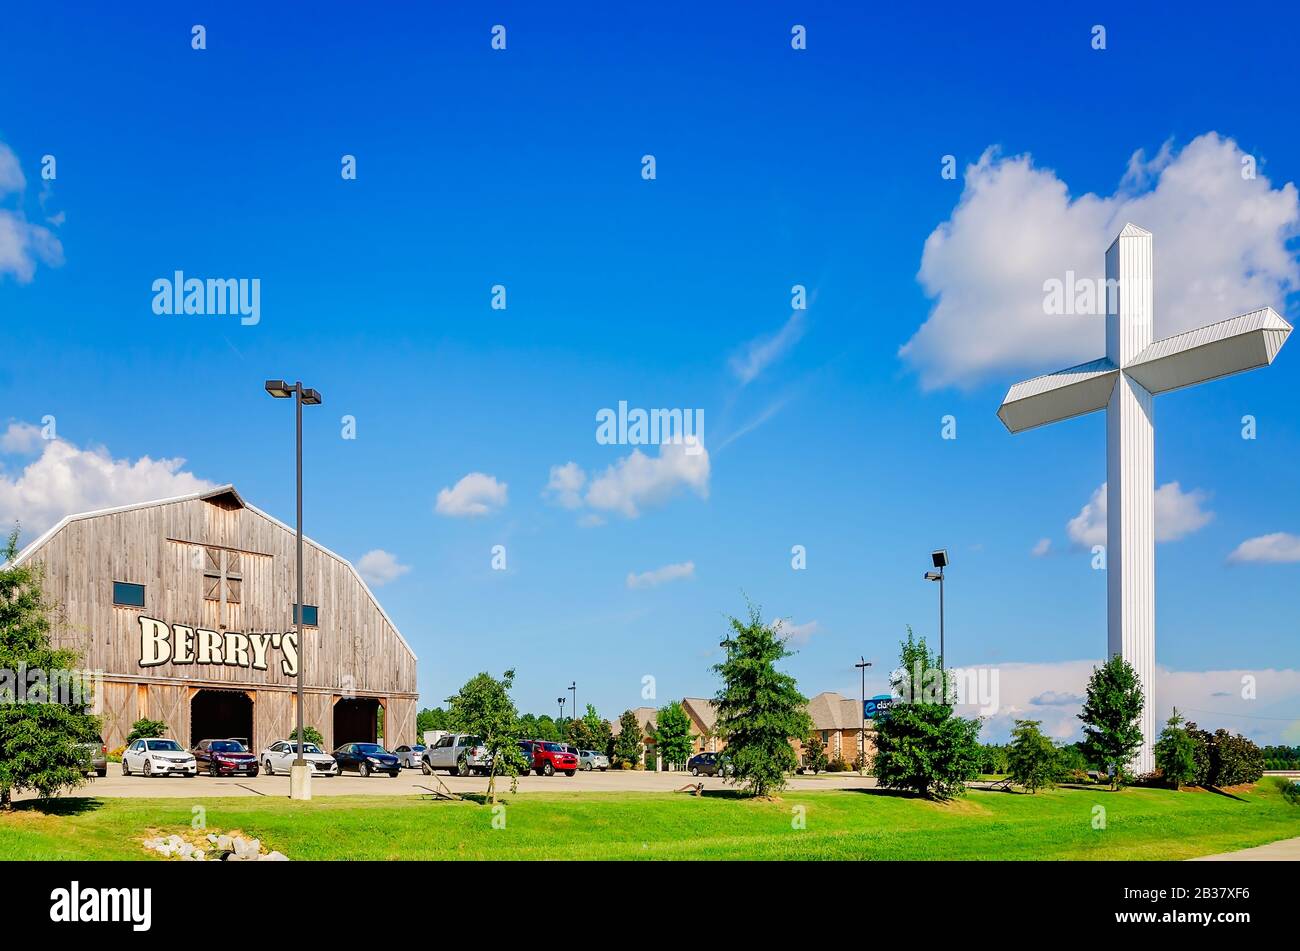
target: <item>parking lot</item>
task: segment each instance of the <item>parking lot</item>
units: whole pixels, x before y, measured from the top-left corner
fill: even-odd
[[[154,797],[182,798],[259,796],[288,797],[290,780],[286,775],[214,778],[202,775],[191,778],[123,776],[118,763],[110,763],[108,774],[102,778],[94,777],[74,795],[84,796],[149,798]],[[695,778],[683,772],[611,771],[580,772],[572,777],[561,775],[546,777],[531,775],[519,778],[519,792],[670,792],[688,783],[703,783],[706,789],[727,788],[721,779],[708,777]],[[424,776],[419,769],[404,769],[396,779],[381,773],[364,779],[352,773],[312,780],[313,797],[336,795],[412,796],[439,789],[439,781],[455,793],[483,793],[487,777],[475,776],[463,778],[448,775]],[[867,788],[875,785],[874,779],[850,773],[790,777],[791,789]],[[498,777],[498,787],[508,792],[510,779]]]

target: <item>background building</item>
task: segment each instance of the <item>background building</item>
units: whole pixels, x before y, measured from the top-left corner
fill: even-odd
[[[121,745],[136,718],[164,720],[172,737],[185,744],[216,737],[248,737],[254,749],[288,735],[296,724],[296,670],[301,661],[305,676],[304,723],[320,731],[329,750],[345,742],[376,739],[382,719],[383,740],[390,746],[416,741],[416,657],[350,562],[304,538],[303,644],[294,634],[295,534],[291,528],[243,501],[232,485],[204,493],[69,516],[21,552],[16,561],[42,565],[55,645],[76,650],[80,667],[103,672],[99,704],[107,746]]]

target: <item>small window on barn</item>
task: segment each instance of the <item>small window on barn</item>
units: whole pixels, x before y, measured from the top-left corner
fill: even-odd
[[[318,627],[318,607],[313,605],[303,605],[303,626],[314,627]],[[297,624],[298,610],[298,606],[294,605],[293,613],[294,623]]]
[[[113,586],[113,603],[118,606],[137,607],[144,607],[145,601],[145,585],[114,581]]]

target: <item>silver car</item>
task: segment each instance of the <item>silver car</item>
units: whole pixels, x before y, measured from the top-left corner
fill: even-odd
[[[395,748],[392,752],[398,757],[400,765],[404,768],[420,768],[421,760],[426,747],[420,744],[413,745],[401,745]]]
[[[296,759],[298,750],[297,743],[292,740],[282,740],[269,745],[258,757],[264,775],[289,774]],[[313,776],[336,776],[339,771],[334,757],[324,752],[315,744],[308,741],[303,746],[303,760],[310,764]]]
[[[595,769],[602,771],[608,770],[610,766],[609,758],[605,754],[592,750],[582,750],[578,752],[580,769],[587,771]]]

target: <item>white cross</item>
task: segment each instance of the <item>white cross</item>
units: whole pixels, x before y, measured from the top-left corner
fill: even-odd
[[[1269,307],[1153,342],[1153,262],[1151,233],[1127,223],[1106,253],[1106,357],[1012,385],[997,414],[1012,434],[1102,409],[1107,411],[1107,526],[1108,646],[1110,655],[1120,654],[1133,665],[1141,679],[1145,700],[1142,718],[1143,745],[1131,765],[1139,774],[1154,770],[1155,572],[1153,396],[1272,363],[1293,327]]]

